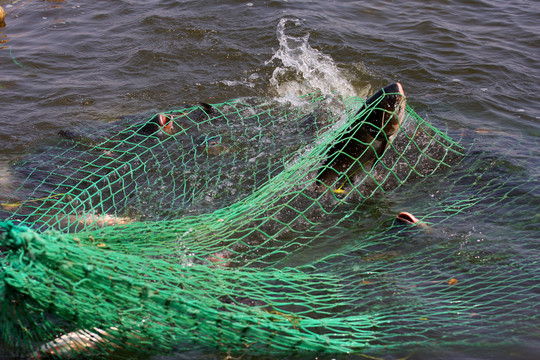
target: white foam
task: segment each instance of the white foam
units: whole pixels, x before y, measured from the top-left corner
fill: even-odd
[[[354,88],[343,72],[337,67],[334,61],[329,55],[325,54],[309,45],[309,33],[303,36],[286,35],[286,23],[292,23],[296,26],[300,25],[300,19],[283,18],[277,26],[277,36],[280,46],[266,65],[276,60],[281,61],[282,66],[277,66],[274,70],[270,82],[278,96],[299,95],[317,91],[327,94],[333,94],[345,97],[356,96]]]
[[[2,162],[0,164],[0,191],[1,189],[3,193],[5,189],[10,189],[13,184],[11,170],[9,164]]]
[[[223,80],[219,82],[225,85],[230,87],[239,86],[246,86],[252,88],[256,87],[255,86],[255,83],[249,81],[243,80]]]

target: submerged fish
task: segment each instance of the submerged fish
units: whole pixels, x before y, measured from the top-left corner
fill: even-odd
[[[378,91],[366,101],[365,105],[359,109],[355,116],[359,117],[328,151],[327,158],[317,176],[317,182],[338,192],[342,191],[345,184],[353,182],[352,178],[358,171],[369,170],[373,163],[382,156],[386,148],[393,140],[402,122],[405,112],[406,99],[401,83],[393,83]]]

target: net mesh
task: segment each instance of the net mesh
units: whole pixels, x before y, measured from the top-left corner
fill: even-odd
[[[146,117],[133,117],[80,133],[62,132],[63,140],[44,145],[13,166],[14,190],[3,197],[0,287],[0,327],[4,342],[35,358],[107,355],[130,358],[157,353],[196,351],[242,356],[291,357],[317,353],[357,353],[406,352],[419,346],[484,346],[519,342],[540,332],[537,307],[540,297],[538,254],[534,236],[537,216],[524,212],[538,201],[538,181],[522,167],[502,157],[464,148],[408,108],[393,141],[368,119],[383,103],[384,93],[371,107],[358,97],[344,101],[315,93],[298,99],[240,99],[212,105],[203,104]],[[350,159],[353,165],[328,184],[317,180],[340,159]],[[405,208],[420,217],[420,221],[405,225],[394,216]],[[359,141],[363,154],[354,158],[339,145]],[[514,242],[502,235],[498,224],[506,220],[514,225]],[[494,221],[481,227],[475,220],[489,211]],[[370,142],[359,136],[368,126],[374,135]],[[531,254],[525,259],[519,254],[525,249]]]

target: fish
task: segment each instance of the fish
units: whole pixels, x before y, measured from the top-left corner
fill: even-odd
[[[159,113],[154,116],[136,132],[142,135],[148,136],[153,135],[157,135],[163,137],[174,135],[178,133],[184,132],[186,128],[192,127],[196,124],[209,118],[213,112],[213,107],[209,104],[201,102],[197,108],[190,112],[180,113]]]
[[[387,147],[394,139],[403,121],[406,107],[406,97],[402,85],[397,82],[386,86],[373,94],[355,114],[356,119],[334,144],[330,145],[326,157],[316,177],[316,181],[319,186],[332,189],[336,193],[344,192],[345,187],[352,184],[357,173],[370,170],[374,163],[381,158]]]

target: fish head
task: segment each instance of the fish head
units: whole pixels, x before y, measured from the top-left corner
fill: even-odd
[[[138,130],[138,133],[149,136],[152,135],[160,137],[164,137],[168,136],[173,135],[180,131],[180,127],[175,123],[175,117],[171,114],[163,113],[159,113],[152,117],[143,127]]]
[[[156,119],[159,129],[164,133],[169,135],[173,135],[177,132],[173,116],[169,114],[161,113],[156,115]]]
[[[386,139],[389,142],[393,140],[401,125],[405,114],[406,102],[406,97],[401,83],[393,83],[381,89],[368,99],[366,101],[365,109],[368,115],[365,121],[367,128],[369,134],[374,138],[381,141]]]

